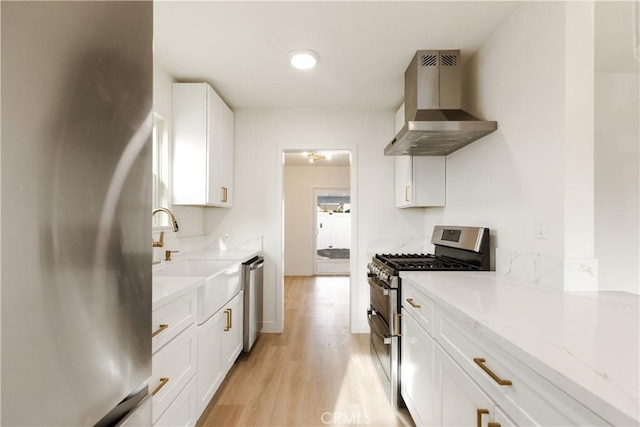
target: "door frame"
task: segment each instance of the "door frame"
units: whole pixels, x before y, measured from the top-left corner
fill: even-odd
[[[277,151],[277,190],[276,199],[278,203],[278,238],[275,263],[276,275],[276,311],[275,332],[282,332],[284,328],[284,215],[284,154],[290,152],[334,150],[349,151],[351,156],[350,167],[351,221],[351,239],[350,278],[350,328],[352,332],[358,330],[358,317],[356,313],[357,304],[361,293],[365,292],[359,289],[358,252],[358,214],[357,179],[358,173],[357,164],[357,144],[341,144],[325,143],[320,146],[316,144],[294,143],[296,144],[278,144]]]
[[[317,198],[320,193],[345,193],[349,195],[351,205],[351,192],[349,188],[336,188],[316,187],[312,187],[313,195],[314,204],[312,206],[313,229],[312,230],[313,239],[312,256],[312,262],[313,264],[312,271],[314,275],[318,275],[316,258],[317,254],[317,237],[318,235],[316,226],[317,222]],[[353,221],[352,217],[350,215],[350,225],[352,225]],[[324,273],[323,275],[333,275],[330,273]],[[351,258],[351,250],[350,252],[350,260]],[[348,268],[351,269],[351,264]],[[343,276],[343,273],[338,274]]]

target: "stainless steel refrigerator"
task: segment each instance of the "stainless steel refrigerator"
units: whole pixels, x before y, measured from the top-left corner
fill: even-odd
[[[52,426],[113,425],[131,409],[136,410],[132,424],[150,424],[150,401],[145,383],[151,374],[151,184],[152,34],[153,4],[148,1],[79,1],[1,2],[1,23],[1,157],[1,233],[1,424],[8,425]]]

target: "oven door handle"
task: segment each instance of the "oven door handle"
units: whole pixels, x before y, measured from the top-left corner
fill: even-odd
[[[373,333],[380,337],[383,340],[383,344],[388,345],[392,344],[392,337],[390,336],[385,335],[380,329],[380,327],[376,325],[377,322],[373,319],[377,319],[377,317],[373,318],[371,313],[369,313],[368,318],[368,322],[370,326],[371,333]]]
[[[384,296],[389,295],[389,289],[385,287],[380,285],[371,277],[369,277],[368,282],[371,287],[376,289],[377,290],[382,292]]]

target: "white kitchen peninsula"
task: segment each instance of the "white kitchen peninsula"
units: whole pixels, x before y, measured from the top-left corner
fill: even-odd
[[[473,358],[485,357],[479,353],[466,361],[464,352],[494,351],[505,362],[513,363],[511,369],[487,358],[487,364],[500,374],[500,370],[539,380],[542,387],[572,398],[568,404],[586,416],[594,415],[613,425],[638,425],[640,396],[639,387],[639,296],[623,292],[565,293],[490,272],[439,272],[427,273],[401,272],[404,287],[417,289],[433,302],[435,313],[429,319],[436,326],[431,328],[437,346],[434,384],[438,382],[438,352],[453,360],[495,403],[495,420],[502,410],[529,392],[526,388],[537,386],[529,381],[505,387],[499,387]],[[435,398],[435,423],[444,410],[442,401]],[[535,424],[536,417],[544,410],[529,411]],[[527,417],[526,405],[518,416]],[[525,373],[513,367],[521,367]]]

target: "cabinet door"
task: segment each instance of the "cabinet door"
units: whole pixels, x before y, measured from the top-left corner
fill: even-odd
[[[221,184],[221,191],[222,195],[221,204],[224,207],[231,207],[233,198],[233,178],[234,156],[234,115],[230,108],[222,101],[221,122]]]
[[[412,205],[413,197],[413,156],[395,156],[395,207],[407,207]]]
[[[172,127],[173,131],[172,146],[172,182],[173,204],[205,205],[207,201],[206,197],[207,189],[207,163],[209,158],[208,145],[208,107],[207,96],[208,86],[203,83],[174,83],[173,88],[173,98]]]
[[[434,425],[443,426],[487,426],[488,421],[493,421],[494,411],[494,403],[444,351],[436,344],[435,353],[435,381],[436,387],[435,398]]]
[[[221,123],[224,104],[222,100],[209,85],[207,86],[208,124],[208,136],[207,152],[208,160],[207,165],[208,169],[207,204],[214,205],[220,205],[222,202],[222,158],[222,128]]]
[[[418,324],[411,315],[403,311],[402,323],[401,380],[401,390],[402,396],[416,424],[427,426],[434,425],[433,411],[434,407],[434,352],[435,342]]]
[[[203,324],[198,327],[198,352],[197,377],[198,417],[201,415],[221,383],[224,377],[223,366],[221,355],[222,333],[225,317],[223,310],[220,310]]]
[[[221,344],[223,369],[226,374],[233,364],[242,350],[243,346],[243,311],[244,303],[243,299],[244,291],[240,291],[226,306],[223,311],[225,318],[222,327],[222,346]]]

